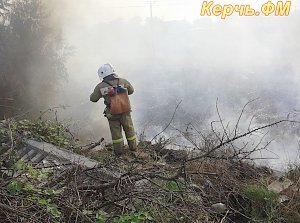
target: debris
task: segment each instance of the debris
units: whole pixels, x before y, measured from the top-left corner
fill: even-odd
[[[11,145],[10,131],[2,134],[9,136],[2,143],[1,153],[2,169],[6,171],[8,177],[1,179],[0,184],[1,193],[0,198],[0,203],[14,211],[3,209],[0,215],[0,221],[6,223],[8,217],[13,222],[44,222],[45,218],[50,219],[46,222],[113,222],[117,218],[123,216],[129,219],[139,216],[158,223],[185,222],[246,222],[251,200],[243,196],[242,189],[248,185],[258,185],[265,180],[274,179],[273,172],[265,168],[259,168],[246,162],[205,157],[199,161],[184,162],[186,152],[178,150],[155,150],[156,144],[151,144],[151,147],[140,148],[134,153],[129,151],[118,159],[109,148],[105,147],[99,151],[81,150],[79,155],[66,148],[61,148],[48,143],[29,140],[24,137],[14,138],[13,148]],[[270,189],[281,191],[279,202],[287,202],[283,205],[297,205],[299,192],[291,188],[299,186],[286,179],[282,178],[269,185]],[[265,194],[260,192],[268,192],[264,186],[263,189],[253,193],[253,198],[263,200],[259,204],[264,205]],[[10,163],[10,167],[5,169],[6,163]],[[226,201],[226,205],[217,201]],[[14,153],[7,155],[10,150]]]
[[[226,205],[222,203],[217,203],[212,205],[211,204],[211,208],[214,212],[221,213],[225,213],[227,209]]]
[[[280,195],[279,198],[279,202],[282,203],[283,203],[290,200],[290,198],[288,196],[284,195]]]
[[[293,185],[293,182],[287,178],[282,178],[279,180],[273,181],[268,187],[268,189],[278,193],[280,193],[284,190],[288,188]]]

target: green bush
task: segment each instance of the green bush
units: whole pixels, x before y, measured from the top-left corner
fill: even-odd
[[[27,164],[23,161],[19,161],[13,165],[14,171],[20,170],[24,170],[24,177],[26,174],[26,178],[18,179],[12,179],[9,183],[6,188],[10,195],[14,195],[22,193],[26,198],[27,201],[33,202],[37,204],[49,213],[52,218],[53,222],[59,222],[61,217],[61,213],[58,207],[54,202],[55,197],[63,192],[65,188],[58,189],[50,188],[46,189],[41,188],[42,183],[46,181],[49,175],[48,171],[44,169],[34,169],[31,165]]]
[[[242,192],[246,198],[247,197],[250,201],[250,204],[248,208],[249,215],[256,220],[263,222],[269,223],[276,222],[282,222],[282,219],[280,215],[278,198],[279,196],[276,192],[268,190],[267,188],[263,186],[253,185],[248,185],[243,188]]]
[[[68,131],[66,127],[62,123],[55,121],[36,119],[38,120],[19,120],[19,121],[11,119],[12,120],[7,120],[1,121],[0,126],[0,136],[7,141],[11,140],[10,139],[10,134],[12,133],[14,138],[19,138],[16,136],[21,135],[26,138],[29,138],[39,140],[50,143],[62,147],[69,147],[72,143],[72,138],[68,136]]]
[[[148,212],[138,212],[127,214],[122,215],[114,218],[112,221],[112,223],[137,223],[148,222],[153,220],[152,214],[151,213],[147,211]],[[96,223],[104,223],[106,220],[103,214],[101,212],[96,214]]]

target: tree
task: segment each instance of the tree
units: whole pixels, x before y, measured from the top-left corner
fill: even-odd
[[[67,76],[65,62],[68,51],[61,37],[61,33],[57,31],[56,27],[51,27],[51,20],[49,15],[46,10],[42,0],[23,0],[14,2],[9,6],[9,10],[5,10],[6,22],[1,26],[0,35],[0,53],[1,57],[0,64],[0,75],[1,81],[0,100],[0,116],[11,115],[22,110],[33,109],[31,108],[46,106],[48,100],[59,85],[58,82]],[[8,1],[2,0],[0,4]]]

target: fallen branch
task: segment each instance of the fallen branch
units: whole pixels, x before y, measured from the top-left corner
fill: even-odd
[[[300,123],[296,121],[286,120],[281,120],[276,122],[260,127],[256,128],[243,134],[239,135],[229,139],[224,142],[221,143],[217,146],[212,149],[206,153],[202,155],[191,158],[186,161],[187,162],[191,162],[197,160],[202,159],[208,156],[212,153],[219,149],[220,148],[228,144],[232,143],[232,142],[258,131],[261,130],[277,125],[281,123],[287,122],[294,123]]]

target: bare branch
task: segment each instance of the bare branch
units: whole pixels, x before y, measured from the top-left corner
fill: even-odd
[[[281,120],[276,122],[260,127],[256,128],[243,134],[241,134],[229,139],[224,142],[220,143],[219,145],[215,147],[205,154],[188,159],[187,162],[190,162],[201,159],[209,155],[220,148],[236,140],[244,137],[258,131],[271,127],[277,125],[281,123],[288,122],[299,123],[299,122],[287,120]]]

